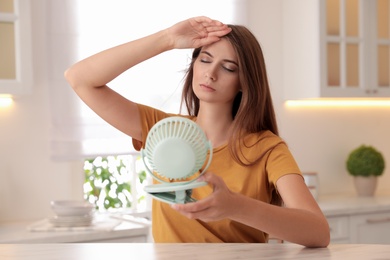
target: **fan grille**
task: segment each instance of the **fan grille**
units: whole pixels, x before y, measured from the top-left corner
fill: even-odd
[[[153,126],[147,136],[145,148],[145,155],[152,170],[158,174],[171,180],[181,180],[190,177],[201,169],[205,162],[210,145],[202,129],[194,122],[189,119],[182,117],[170,117],[159,121]]]

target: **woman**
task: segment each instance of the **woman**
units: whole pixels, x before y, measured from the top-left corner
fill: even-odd
[[[133,138],[134,148],[139,149],[144,145],[148,131],[157,121],[173,115],[128,100],[112,90],[106,84],[135,65],[166,51],[173,49],[194,48],[193,57],[187,73],[183,91],[183,101],[187,107],[189,115],[181,115],[192,119],[203,129],[214,148],[212,162],[206,174],[200,177],[210,185],[193,189],[193,195],[198,201],[193,203],[169,205],[158,201],[153,201],[153,234],[155,242],[267,242],[269,234],[284,240],[310,247],[326,247],[329,243],[329,225],[305,184],[299,169],[283,140],[279,137],[262,52],[259,44],[251,32],[242,26],[229,26],[206,17],[196,17],[178,23],[166,29],[140,39],[123,44],[96,54],[77,63],[65,72],[65,77],[82,100],[107,122]],[[281,199],[284,206],[280,206]]]

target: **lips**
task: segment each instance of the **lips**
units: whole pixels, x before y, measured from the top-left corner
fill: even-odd
[[[200,84],[200,87],[205,90],[210,91],[215,91],[215,89],[206,84]]]

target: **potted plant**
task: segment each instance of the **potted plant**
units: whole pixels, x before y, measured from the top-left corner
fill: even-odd
[[[347,159],[346,164],[347,169],[350,175],[354,176],[354,181],[357,192],[359,196],[372,196],[375,192],[377,184],[377,177],[382,175],[384,171],[385,166],[385,162],[383,157],[381,153],[371,146],[362,145],[357,148],[351,151]]]

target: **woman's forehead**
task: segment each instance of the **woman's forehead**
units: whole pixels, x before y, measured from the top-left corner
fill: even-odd
[[[221,38],[221,40],[217,42],[202,47],[201,52],[206,52],[210,54],[214,57],[222,57],[225,59],[233,60],[237,61],[237,55],[232,45],[227,39]]]

